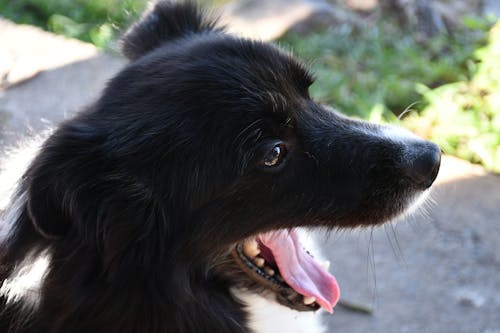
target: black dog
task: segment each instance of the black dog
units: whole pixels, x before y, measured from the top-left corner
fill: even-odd
[[[258,330],[249,298],[262,294],[290,313],[333,308],[340,295],[334,278],[304,251],[299,243],[297,227],[348,228],[382,223],[403,213],[433,182],[440,167],[440,149],[399,129],[349,119],[312,100],[307,91],[313,80],[303,65],[273,45],[227,35],[193,5],[160,2],[124,37],[123,51],[132,62],[111,81],[97,102],[64,123],[48,138],[22,178],[5,216],[0,247],[1,273],[0,332],[86,332],[186,332],[230,333]],[[31,283],[22,279],[30,272]]]

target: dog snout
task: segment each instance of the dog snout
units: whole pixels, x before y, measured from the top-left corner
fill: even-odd
[[[419,187],[425,189],[432,185],[438,174],[441,161],[441,149],[436,144],[425,141],[423,142],[414,143],[412,156],[409,161],[406,172],[410,179]]]

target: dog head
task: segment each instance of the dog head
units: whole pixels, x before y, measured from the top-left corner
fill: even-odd
[[[310,292],[320,284],[334,290],[336,283],[301,251],[294,227],[344,228],[380,224],[400,215],[431,186],[439,170],[440,152],[438,147],[401,129],[350,119],[312,99],[307,90],[314,80],[303,64],[271,44],[228,35],[212,21],[205,18],[193,5],[159,2],[123,38],[123,51],[132,62],[112,80],[96,103],[60,127],[46,143],[24,178],[28,194],[28,213],[35,227],[43,237],[58,239],[55,252],[75,243],[93,253],[107,274],[126,275],[134,267],[167,280],[183,280],[188,271],[197,271],[200,279],[215,278],[226,279],[223,273],[217,276],[221,263],[248,274],[254,282],[274,290],[282,303],[297,309],[317,309],[320,305],[330,310],[338,298],[338,290]],[[312,266],[304,272],[316,271],[319,277],[303,282],[289,282],[300,268],[293,260]],[[318,303],[302,304],[297,295],[315,297]],[[266,265],[255,264],[256,255],[261,253]],[[264,268],[278,269],[282,274],[272,276]],[[283,259],[284,254],[294,251],[297,255]]]

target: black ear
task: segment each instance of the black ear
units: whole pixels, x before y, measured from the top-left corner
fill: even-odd
[[[69,228],[70,222],[69,213],[65,213],[64,202],[62,201],[70,202],[75,201],[65,195],[67,188],[62,187],[63,181],[63,173],[62,168],[64,168],[63,160],[56,158],[55,154],[45,146],[40,153],[33,161],[22,179],[22,186],[27,194],[27,210],[34,227],[43,237],[51,239],[57,239],[64,235]],[[52,137],[47,140],[51,141]]]
[[[42,177],[31,179],[28,188],[28,196],[27,205],[29,215],[35,229],[44,237],[50,239],[57,239],[63,236],[69,228],[70,224],[70,219],[63,211],[62,204],[62,200],[58,194],[57,196],[55,184]]]
[[[140,21],[131,26],[122,39],[122,51],[125,56],[131,60],[134,60],[158,47],[165,42],[194,33],[200,33],[206,31],[221,30],[216,28],[217,20],[207,18],[196,4],[188,1],[184,2],[176,3],[172,1],[161,0],[154,4],[143,16]]]

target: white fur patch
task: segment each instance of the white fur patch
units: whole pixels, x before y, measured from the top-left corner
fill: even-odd
[[[22,208],[25,204],[27,199],[26,193],[19,193],[14,195],[19,181],[33,159],[39,150],[43,142],[52,131],[48,130],[41,134],[24,142],[16,147],[4,150],[4,155],[0,159],[0,242],[6,241],[11,233],[16,221],[19,217]],[[38,255],[28,254],[22,262],[17,266],[9,277],[1,284],[0,291],[0,295],[5,296],[8,303],[13,302],[21,301],[24,307],[28,309],[35,309],[39,302],[40,287],[47,270],[51,256],[46,251]]]
[[[250,314],[249,319],[249,326],[252,333],[274,333],[278,332],[295,333],[321,333],[325,332],[325,328],[321,320],[321,314],[322,310],[315,312],[301,312],[293,310],[276,302],[273,294],[265,295],[256,294],[249,291],[239,289],[235,289],[231,291],[235,296],[247,305],[247,310]]]
[[[9,236],[13,227],[21,212],[21,208],[23,207],[26,202],[26,192],[18,196],[11,204],[7,210],[0,215],[0,242],[6,240]]]
[[[26,258],[3,283],[0,289],[0,294],[6,297],[8,303],[13,302],[22,301],[23,305],[29,308],[36,308],[38,305],[40,297],[40,287],[47,270],[50,260],[50,254],[46,251],[35,257],[29,254]]]
[[[16,147],[13,147],[4,151],[4,156],[0,157],[0,211],[5,209],[8,205],[18,182],[39,150],[43,142],[50,134],[53,130],[45,130],[42,134],[23,142]]]
[[[45,130],[42,134],[27,140],[15,147],[5,149],[4,155],[0,157],[0,241],[5,240],[9,235],[14,223],[19,216],[21,208],[26,201],[26,195],[22,194],[15,198],[13,196],[19,181],[33,159],[36,155],[45,139],[52,133],[52,130]]]
[[[399,222],[397,221],[404,222],[410,217],[419,212],[423,212],[425,215],[425,207],[430,201],[432,205],[432,200],[431,195],[432,187],[422,192],[417,194],[413,197],[409,203],[407,208],[399,215],[392,219],[393,222]]]

